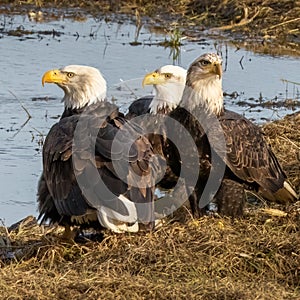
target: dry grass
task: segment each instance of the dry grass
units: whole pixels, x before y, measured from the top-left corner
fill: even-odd
[[[272,146],[274,151],[282,165],[288,176],[293,185],[297,188],[297,192],[300,193],[300,128],[300,112],[287,116],[280,120],[264,125],[263,129],[269,139],[269,141]]]
[[[162,227],[151,233],[125,234],[114,234],[106,230],[100,241],[87,241],[83,243],[66,243],[61,240],[62,228],[49,228],[39,227],[34,218],[30,217],[20,224],[8,230],[2,226],[0,236],[11,241],[11,245],[6,246],[2,242],[2,263],[0,259],[0,287],[2,299],[143,299],[190,299],[221,300],[282,299],[295,300],[300,298],[300,201],[286,206],[272,205],[271,209],[264,202],[257,205],[248,205],[244,218],[234,220],[218,217],[204,217],[198,220],[193,219],[184,206]],[[264,131],[269,135],[269,139],[289,176],[299,191],[299,156],[300,138],[298,129],[300,124],[300,112],[264,126]],[[9,253],[12,258],[8,259]]]
[[[258,209],[249,211],[244,219],[233,221],[227,218],[205,217],[199,220],[193,220],[188,214],[184,223],[175,220],[154,232],[145,234],[114,234],[106,231],[101,242],[88,242],[84,244],[65,244],[58,239],[59,229],[53,229],[43,232],[42,228],[32,223],[10,233],[13,247],[27,249],[19,259],[2,265],[0,270],[2,299],[87,299],[232,299],[300,299],[300,281],[299,272],[300,248],[299,229],[300,213],[296,205],[290,208],[286,217],[268,216]],[[182,208],[180,214],[186,214]]]

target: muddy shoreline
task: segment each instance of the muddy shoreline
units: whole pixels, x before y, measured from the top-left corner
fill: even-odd
[[[253,2],[249,0],[214,1],[193,1],[189,0],[177,1],[173,0],[161,1],[123,1],[119,0],[111,1],[71,1],[45,1],[41,0],[29,1],[0,1],[0,12],[6,14],[29,14],[36,22],[43,22],[49,18],[56,18],[62,15],[83,21],[87,14],[99,18],[119,20],[130,19],[138,26],[147,24],[155,29],[169,32],[179,28],[181,36],[191,40],[197,40],[204,36],[215,37],[221,37],[233,43],[238,47],[242,47],[255,52],[274,55],[300,55],[300,6],[299,1],[286,0],[280,1],[270,0]]]

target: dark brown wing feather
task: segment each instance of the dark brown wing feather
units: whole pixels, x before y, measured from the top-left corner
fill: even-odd
[[[168,135],[176,135],[176,144],[170,144],[167,157],[168,159],[168,164],[174,173],[178,176],[180,175],[184,179],[189,197],[190,206],[193,213],[199,212],[199,216],[203,214],[199,208],[199,201],[205,188],[210,171],[211,166],[210,161],[210,148],[207,137],[203,128],[195,116],[202,115],[196,112],[192,114],[183,107],[178,107],[168,115],[179,123],[182,126],[176,126],[176,128],[170,123],[167,127],[167,131]],[[193,141],[193,146],[185,142],[187,133],[189,134]],[[180,151],[176,148],[181,145]]]
[[[149,107],[154,96],[151,95],[140,98],[136,100],[129,106],[129,110],[126,116],[127,119],[131,119],[139,116],[143,116],[143,119],[139,118],[138,120],[140,125],[144,130],[144,132],[152,132],[146,135],[151,144],[153,148],[154,153],[159,156],[160,164],[164,164],[170,151],[176,151],[176,147],[172,143],[167,137],[165,125],[164,127],[163,122],[159,122],[160,126],[155,124],[155,117],[159,118],[162,115],[167,115],[170,111],[169,107],[163,108],[156,114],[150,114],[150,109]],[[164,174],[164,176],[160,175],[162,178],[157,184],[158,187],[165,189],[170,189],[174,187],[177,183],[178,177],[173,171],[171,167],[167,164]],[[176,157],[172,155],[171,158]]]
[[[235,175],[241,180],[248,183],[255,183],[267,190],[273,193],[282,188],[286,177],[270,147],[267,143],[262,132],[259,127],[247,119],[231,111],[225,111],[224,115],[220,117],[220,123],[223,129],[226,142],[226,149],[227,153],[226,158],[226,164]]]
[[[162,166],[164,165],[166,169],[160,168],[157,174],[157,178],[159,177],[162,179],[155,185],[161,188],[166,189],[170,189],[174,187],[177,183],[178,177],[173,171],[169,164],[166,165],[166,161],[169,162],[168,156],[169,152],[176,148],[168,138],[166,125],[165,120],[166,113],[162,111],[160,113],[154,114],[148,112],[144,113],[141,117],[137,119],[138,125],[142,128],[144,133],[152,146],[154,154],[156,155],[158,161],[158,165]],[[174,158],[173,154],[170,158]],[[142,164],[139,165],[142,167]]]
[[[228,167],[240,182],[248,183],[250,184],[254,183],[272,192],[274,192],[283,187],[283,183],[286,177],[270,147],[266,142],[263,134],[259,127],[254,124],[249,120],[236,113],[227,110],[218,118],[225,137],[226,149],[217,149],[223,153],[227,153],[224,157],[225,162]],[[202,126],[194,116],[201,116],[204,112],[193,112],[193,116],[183,108],[178,108],[169,115],[178,121],[190,132],[197,146],[200,163],[206,160],[206,156],[211,157],[210,150],[210,145],[206,135]],[[209,135],[211,140],[219,135],[212,130],[219,130],[217,126],[208,126]],[[209,171],[209,164],[207,164],[208,170],[200,165],[200,177],[207,178]],[[202,123],[210,122],[209,117],[205,121],[201,119]],[[230,172],[224,176],[231,176]],[[210,120],[214,123],[214,118]],[[182,134],[179,132],[179,136]]]
[[[193,114],[189,113],[184,107],[178,107],[170,113],[169,116],[177,121],[177,122],[183,126],[177,126],[174,128],[171,123],[170,126],[167,126],[167,132],[169,136],[173,131],[177,138],[176,140],[178,145],[185,142],[183,137],[189,133],[194,141],[196,148],[197,146],[198,151],[194,152],[187,144],[186,147],[181,147],[181,155],[186,158],[191,157],[187,162],[192,162],[192,164],[185,167],[191,170],[190,174],[195,174],[191,171],[196,167],[193,164],[197,159],[200,165],[201,159],[205,159],[207,154],[210,154],[210,148],[208,142],[207,137],[201,125],[194,116],[198,113]],[[169,163],[171,167],[175,174],[179,175],[181,167],[181,163],[182,157],[179,156],[179,152],[175,148],[174,144],[168,148]],[[186,174],[185,177],[188,178],[189,174]]]
[[[152,95],[148,96],[146,96],[138,99],[131,103],[131,104],[128,109],[128,112],[126,116],[127,119],[131,119],[137,116],[140,116],[144,114],[149,113],[150,108],[149,107],[152,100],[154,96]]]
[[[124,194],[127,198],[134,194],[133,201],[151,203],[153,198],[153,187],[152,180],[144,176],[150,173],[153,168],[151,168],[153,152],[149,141],[138,132],[139,127],[132,124],[128,125],[124,117],[114,105],[105,102],[89,107],[83,114],[67,115],[52,127],[45,141],[43,152],[43,172],[38,189],[38,197],[40,216],[43,222],[48,219],[53,222],[66,223],[71,223],[71,217],[85,214],[88,209],[95,209],[102,204],[107,200],[102,198],[100,177],[114,195]],[[134,177],[134,172],[141,175],[139,184],[143,184],[141,188],[129,186],[119,178],[113,165],[112,160],[118,165],[125,178]],[[81,191],[82,188],[98,197],[92,201],[84,197]],[[96,166],[99,176],[86,176]],[[79,188],[75,175],[85,184]],[[132,143],[130,151],[124,151],[130,142]],[[73,146],[75,129],[77,138]],[[99,120],[103,120],[102,124],[99,124]],[[77,127],[79,120],[81,125]]]
[[[238,114],[226,110],[223,115],[219,117],[219,124],[222,126],[213,126],[216,120],[205,115],[201,108],[198,108],[191,114],[183,108],[178,107],[168,115],[180,123],[192,136],[198,151],[192,152],[189,147],[183,148],[182,155],[192,157],[197,155],[199,159],[199,176],[193,192],[189,198],[192,210],[195,214],[201,196],[205,188],[210,173],[220,173],[220,166],[222,170],[222,159],[226,164],[224,178],[221,183],[222,191],[216,195],[224,200],[216,202],[223,204],[220,208],[224,212],[233,216],[241,214],[242,208],[244,201],[242,190],[242,184],[260,194],[266,199],[273,201],[284,202],[295,200],[297,198],[291,187],[285,188],[287,184],[285,175],[270,147],[266,142],[260,128]],[[179,155],[176,151],[170,150],[170,157],[168,162],[175,174],[180,174],[181,159]],[[183,175],[188,187],[192,179],[190,175],[195,167],[195,164],[185,166],[189,172]],[[217,156],[213,168],[211,168],[211,150],[221,155]],[[218,142],[220,132],[224,133],[225,141],[225,146]],[[182,140],[183,130],[177,129],[178,140]],[[201,125],[194,116],[203,116]],[[209,136],[209,140],[203,128],[202,125],[206,125]],[[232,195],[241,193],[240,197],[231,200]],[[174,130],[173,126],[166,129],[168,134]],[[212,149],[209,141],[214,141]],[[210,121],[214,122],[210,125]],[[219,176],[216,180],[220,180]]]

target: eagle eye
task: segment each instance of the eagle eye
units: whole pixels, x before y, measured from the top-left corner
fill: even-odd
[[[74,77],[75,74],[71,72],[68,72],[67,75],[68,78],[70,78]]]
[[[206,66],[210,64],[211,64],[211,62],[207,60],[204,59],[200,61],[200,63],[202,66]]]
[[[172,76],[172,74],[170,73],[165,73],[164,75],[166,79],[170,79]]]

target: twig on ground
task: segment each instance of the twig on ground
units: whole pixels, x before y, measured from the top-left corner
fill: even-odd
[[[288,24],[292,22],[295,22],[300,21],[300,17],[290,20],[282,22],[278,24],[272,26],[267,29],[268,30],[274,29],[274,28]]]
[[[136,100],[138,97],[132,89],[128,86],[124,80],[120,78],[121,83],[124,84],[124,85],[132,94],[135,98]]]
[[[259,15],[260,11],[259,8],[256,12],[249,20],[248,17],[248,10],[245,6],[244,11],[245,17],[238,23],[213,28],[210,29],[210,31],[219,30],[229,30],[233,28],[248,25],[250,23]]]
[[[18,98],[12,91],[8,90],[10,94],[11,94],[15,97],[16,101],[17,99],[23,109],[26,113],[28,117],[28,119],[32,118],[32,117],[29,112],[26,108]]]
[[[292,81],[285,79],[281,79],[282,82],[287,83],[291,83],[296,85],[300,85],[300,83]]]

